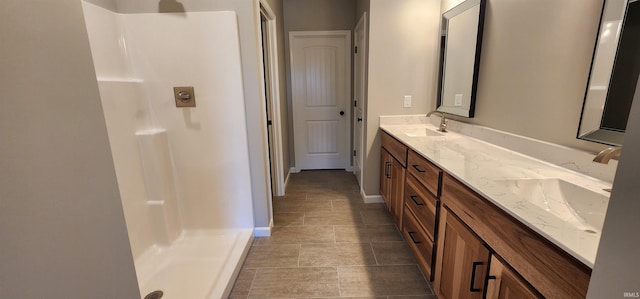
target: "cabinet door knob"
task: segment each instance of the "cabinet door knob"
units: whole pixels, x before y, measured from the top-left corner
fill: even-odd
[[[345,112],[344,111],[340,111],[340,113],[339,113],[341,116],[345,114]]]

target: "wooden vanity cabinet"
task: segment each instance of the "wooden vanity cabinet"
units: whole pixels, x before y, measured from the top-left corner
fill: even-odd
[[[407,166],[408,166],[404,191],[404,230],[405,238],[416,256],[420,266],[429,280],[433,280],[433,268],[435,257],[437,238],[437,222],[440,203],[438,197],[440,190],[441,177],[442,171],[426,159],[417,154],[413,150],[409,150]],[[415,241],[416,234],[421,241],[418,245]]]
[[[544,298],[531,285],[512,269],[504,263],[496,256],[492,255],[490,263],[489,276],[488,275],[486,298],[489,299],[535,299]]]
[[[469,286],[469,281],[453,279],[457,276],[451,274],[456,265],[463,265],[468,268],[467,264],[462,264],[464,259],[460,254],[456,255],[448,254],[453,248],[447,245],[454,241],[449,238],[461,239],[459,230],[454,230],[461,222],[475,234],[496,255],[512,270],[514,275],[508,276],[507,285],[500,288],[508,293],[497,298],[530,298],[528,297],[514,297],[507,292],[516,290],[525,294],[521,285],[529,285],[546,298],[585,298],[592,270],[544,238],[449,175],[445,173],[443,178],[441,202],[443,207],[440,218],[438,253],[435,271],[434,287],[437,295],[445,297],[459,287],[450,285],[461,283]],[[458,246],[469,246],[474,253],[477,244],[468,243],[454,243]],[[456,252],[466,252],[467,249],[455,248]],[[463,260],[452,262],[452,258]],[[508,279],[522,277],[519,282],[515,279]]]
[[[434,289],[439,298],[443,299],[456,298],[516,299],[533,299],[544,298],[525,280],[495,255],[490,253],[490,250],[478,236],[445,207],[441,214],[442,223],[441,243],[441,262],[438,267],[439,274],[434,282]]]
[[[410,150],[408,154],[407,163],[407,168],[409,173],[413,174],[418,181],[437,198],[440,198],[441,190],[442,170],[429,161],[412,150]]]
[[[390,196],[391,184],[392,180],[391,179],[391,166],[393,163],[393,158],[388,152],[385,148],[381,148],[380,167],[381,174],[380,175],[380,193],[387,207],[390,207],[390,202],[389,202],[391,195]]]
[[[440,242],[438,246],[438,261],[436,267],[436,273],[434,281],[434,290],[439,299],[479,299],[484,298],[485,288],[485,280],[488,268],[490,256],[490,251],[476,235],[452,213],[446,208],[441,211]]]
[[[434,250],[435,248],[433,240],[422,226],[416,215],[409,209],[405,209],[403,216],[403,224],[402,233],[404,238],[413,252],[419,265],[425,274],[426,278],[430,280],[433,275],[432,267],[434,258]]]
[[[397,225],[401,229],[402,225],[404,200],[403,196],[406,171],[407,151],[407,147],[403,144],[383,131],[382,134],[381,163],[380,189],[380,193],[383,198]]]
[[[563,250],[506,212],[478,194],[402,143],[383,131],[382,135],[380,192],[404,237],[409,244],[428,279],[433,280],[433,287],[439,299],[478,298],[526,299],[531,298],[585,298],[591,273],[591,269]]]

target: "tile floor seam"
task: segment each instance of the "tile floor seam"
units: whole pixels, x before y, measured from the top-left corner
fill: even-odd
[[[251,283],[249,287],[249,289],[246,296],[247,299],[250,297],[251,291],[253,289],[253,285],[257,276],[258,270],[259,269],[256,269],[253,275],[253,277],[251,281]]]
[[[339,297],[342,297],[342,286],[340,276],[340,269],[339,271],[340,266],[336,266],[336,270],[338,281],[338,289]]]
[[[380,263],[378,261],[375,251],[373,247],[373,242],[369,242],[370,247],[372,252],[373,252],[374,260],[376,261],[376,265],[380,265]]]
[[[334,242],[332,243],[337,244],[338,242],[337,243],[336,229],[336,225],[333,225],[333,234]]]
[[[342,297],[342,283],[340,281],[340,271],[338,269],[339,266],[336,266],[336,276],[338,279],[338,297]]]
[[[301,213],[303,213],[302,226],[305,226],[306,224],[306,216],[307,212],[305,211],[303,212]]]

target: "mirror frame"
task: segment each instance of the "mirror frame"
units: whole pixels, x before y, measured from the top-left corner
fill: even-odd
[[[439,78],[437,94],[437,111],[469,118],[474,117],[476,99],[482,42],[486,4],[486,0],[466,0],[457,5],[453,8],[447,11],[442,14],[440,52],[440,63]],[[474,59],[472,79],[470,83],[469,107],[466,111],[456,106],[445,106],[443,100],[446,83],[445,78],[447,71],[446,53],[447,51],[447,38],[450,34],[449,30],[449,20],[467,11],[475,6],[479,6],[478,24],[475,28],[476,32],[475,55]]]
[[[628,5],[639,0],[605,0],[598,31],[593,57],[591,64],[577,135],[578,139],[604,144],[616,146],[621,146],[624,138],[624,131],[601,127],[605,105],[608,97],[608,93],[611,82],[627,11]]]

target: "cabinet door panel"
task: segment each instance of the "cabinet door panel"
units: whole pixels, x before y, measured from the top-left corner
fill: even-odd
[[[437,294],[440,299],[478,299],[483,298],[484,290],[484,280],[486,276],[489,259],[489,251],[475,235],[451,213],[447,209],[442,209],[441,214],[441,233],[438,250],[442,249],[439,264],[436,270],[436,277],[434,285]]]
[[[492,256],[489,274],[491,278],[488,282],[487,287],[487,299],[533,299],[544,298],[536,291],[522,278],[511,269],[503,264],[496,256]]]
[[[390,209],[393,216],[399,229],[403,228],[402,227],[402,217],[404,202],[404,197],[405,174],[406,172],[404,167],[397,160],[392,158],[391,171],[390,205]]]
[[[391,174],[391,164],[392,158],[390,154],[383,148],[381,148],[380,167],[380,193],[388,209],[390,206],[390,196]]]

